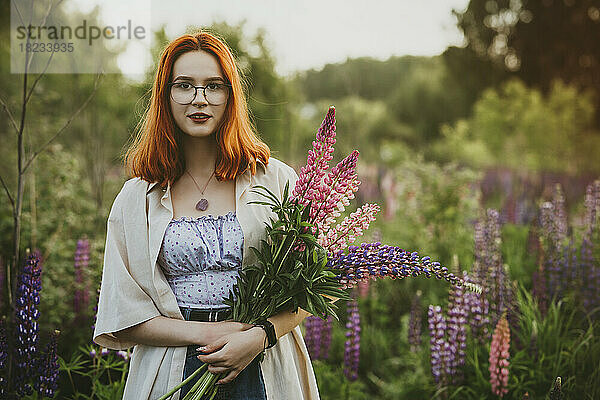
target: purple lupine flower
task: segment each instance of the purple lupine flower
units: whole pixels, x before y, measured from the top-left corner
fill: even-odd
[[[562,255],[560,260],[561,264],[562,276],[561,278],[572,288],[577,281],[577,250],[574,243],[574,237],[571,235],[569,243],[563,247]]]
[[[117,350],[117,355],[123,359],[123,360],[128,361],[130,356],[128,351],[123,350],[119,350],[118,352]]]
[[[501,238],[498,212],[494,209],[488,209],[486,227],[485,231],[486,235],[486,263],[489,272],[487,288],[489,288],[489,299],[492,317],[492,323],[495,324],[505,310],[510,300],[509,287],[507,283],[507,275],[504,266],[501,253]]]
[[[532,294],[537,300],[539,310],[542,316],[545,316],[546,314],[548,302],[548,298],[546,282],[543,266],[540,264],[537,270],[534,271],[532,275]]]
[[[89,353],[90,358],[95,358],[97,354],[97,353],[96,349],[92,348],[92,349]]]
[[[346,332],[346,338],[344,356],[344,375],[351,381],[358,379],[358,372],[360,349],[360,319],[358,307],[358,303],[356,299],[352,299],[347,303],[348,321],[345,328],[349,329]]]
[[[328,259],[328,267],[337,272],[336,276],[343,288],[354,287],[360,280],[388,277],[392,279],[403,279],[410,276],[416,277],[422,275],[429,278],[434,276],[438,279],[444,279],[454,285],[464,284],[462,279],[449,272],[447,267],[441,266],[439,262],[431,262],[429,255],[420,259],[417,252],[410,253],[396,246],[383,245],[379,242],[373,243],[363,243],[359,246],[350,246],[348,254],[344,254],[342,250]]]
[[[448,382],[453,383],[459,383],[463,380],[462,368],[465,363],[466,349],[466,328],[468,313],[464,298],[465,292],[462,287],[453,287],[449,295],[448,312],[448,316],[446,321],[447,347],[448,347],[446,367],[445,372],[448,377]]]
[[[310,315],[305,320],[305,329],[306,329],[304,338],[307,349],[312,360],[319,359],[320,353],[321,331],[322,319],[316,316]]]
[[[35,381],[34,386],[35,389],[40,396],[45,397],[53,398],[55,393],[58,388],[58,381],[59,367],[57,351],[57,341],[61,331],[54,330],[44,352],[43,356],[40,359],[38,367],[38,372],[39,378]]]
[[[483,285],[487,277],[487,270],[485,262],[486,248],[486,244],[485,221],[479,220],[475,222],[474,231],[474,255],[473,278],[476,283]]]
[[[580,276],[583,283],[582,291],[584,307],[589,310],[600,306],[600,296],[598,288],[600,287],[600,267],[594,257],[596,242],[595,238],[598,236],[598,222],[600,215],[600,180],[596,180],[593,184],[588,185],[586,189],[585,204],[586,211],[584,219],[584,231],[581,249]]]
[[[74,309],[77,321],[86,317],[85,314],[89,301],[89,293],[85,277],[85,272],[88,267],[90,255],[90,245],[89,240],[84,238],[77,241],[77,246],[74,258],[75,281],[76,285],[74,296]]]
[[[305,326],[306,330],[305,337],[305,342],[310,355],[313,360],[319,359],[324,360],[328,358],[329,349],[331,341],[331,333],[333,316],[328,316],[326,320],[311,315],[305,319]]]
[[[489,320],[489,303],[483,292],[470,291],[466,291],[463,293],[464,299],[464,304],[467,314],[472,336],[478,339],[480,343],[485,342],[489,336],[488,328]],[[472,278],[463,271],[463,279],[467,282],[471,282]]]
[[[443,385],[445,384],[443,380],[444,379],[446,344],[444,339],[446,328],[446,322],[440,306],[434,306],[430,305],[428,309],[428,322],[430,337],[430,350],[432,374],[436,383]]]
[[[334,317],[330,315],[326,320],[323,320],[321,337],[320,354],[320,359],[325,360],[329,359],[329,353],[331,342],[331,338],[332,328]]]
[[[410,345],[410,350],[414,352],[418,351],[421,345],[421,337],[422,311],[421,298],[422,292],[418,290],[412,300],[409,324],[408,341]]]
[[[547,274],[548,282],[548,293],[550,298],[561,298],[565,283],[564,276],[563,263],[561,263],[561,253],[567,233],[567,218],[564,204],[565,200],[560,185],[556,183],[552,202],[546,202],[542,204],[540,212],[541,237],[544,248],[544,268]]]
[[[107,348],[103,348],[103,346],[101,349],[100,356],[105,356],[109,354],[110,352],[111,351]]]
[[[26,257],[23,271],[18,282],[16,301],[16,312],[15,319],[17,332],[16,337],[16,372],[15,387],[18,395],[22,397],[26,395],[31,395],[33,391],[32,387],[27,381],[30,376],[32,376],[34,365],[34,356],[37,350],[38,334],[38,325],[37,321],[40,315],[37,305],[40,303],[41,279],[42,266],[40,258],[37,252],[33,252]]]
[[[7,386],[7,381],[4,375],[6,370],[6,363],[8,358],[9,352],[7,337],[6,320],[4,317],[0,319],[0,398],[5,398],[6,394]]]

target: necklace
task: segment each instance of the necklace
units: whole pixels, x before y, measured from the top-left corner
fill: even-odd
[[[208,207],[209,204],[207,199],[203,197],[197,202],[195,208],[200,211],[205,211]],[[205,191],[208,184],[216,172],[214,170],[213,172],[206,183],[203,189],[201,189],[191,174],[186,169],[186,170],[185,170],[194,182],[199,190],[200,190],[202,196],[204,196],[204,191]]]

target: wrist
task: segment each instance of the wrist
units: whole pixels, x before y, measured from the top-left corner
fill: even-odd
[[[212,343],[218,339],[217,333],[215,329],[216,323],[212,322],[200,321],[189,321],[194,323],[193,331],[195,338],[194,343],[205,345]]]
[[[277,342],[277,338],[274,325],[273,326],[272,322],[266,319],[256,322],[255,326],[261,327],[264,331],[267,337],[266,342],[265,349],[273,347]]]
[[[247,330],[247,332],[249,332],[255,335],[258,339],[257,341],[259,342],[260,346],[260,351],[264,350],[268,344],[268,339],[267,335],[265,331],[261,326],[257,325],[253,325],[252,327]]]

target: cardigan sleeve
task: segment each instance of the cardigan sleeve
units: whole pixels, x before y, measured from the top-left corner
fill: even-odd
[[[119,205],[120,198],[124,197],[121,192],[114,201],[108,219],[102,278],[95,325],[93,336],[93,341],[99,345],[110,349],[121,350],[133,347],[136,343],[119,340],[112,333],[143,322],[155,317],[161,315],[151,297],[143,289],[131,274],[128,256],[126,238],[123,223],[123,211]]]

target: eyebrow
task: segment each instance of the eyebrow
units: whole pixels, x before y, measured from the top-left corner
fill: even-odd
[[[219,76],[214,76],[205,79],[205,82],[214,81],[220,81],[225,82],[224,78],[223,78]],[[184,80],[193,81],[195,80],[191,77],[184,75],[178,75],[173,81],[180,80]]]

